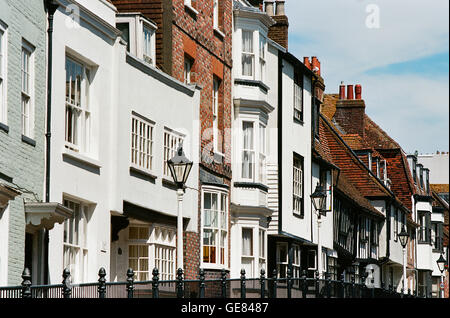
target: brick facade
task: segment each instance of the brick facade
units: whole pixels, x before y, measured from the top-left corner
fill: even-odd
[[[0,21],[7,25],[6,33],[7,37],[7,70],[7,120],[8,132],[0,128],[0,183],[5,183],[13,187],[20,186],[22,194],[9,204],[8,249],[8,284],[17,285],[22,281],[21,275],[24,268],[25,250],[25,223],[24,200],[30,201],[43,200],[44,172],[45,127],[46,77],[46,17],[43,1],[12,0],[0,2]],[[36,143],[35,147],[22,141],[21,70],[21,47],[24,39],[34,47],[32,55],[34,66],[32,70],[32,81],[34,88],[34,93],[32,97],[32,104],[34,120],[33,139]],[[6,219],[5,215],[0,215],[0,223]],[[0,255],[1,262],[6,259],[5,255]]]
[[[232,0],[225,0],[219,1],[219,21],[218,30],[214,30],[213,9],[213,0],[191,0],[192,7],[186,6],[183,0],[162,1],[150,0],[111,0],[120,12],[139,12],[156,23],[158,27],[156,42],[156,60],[157,66],[180,81],[184,81],[184,67],[185,55],[193,61],[191,72],[191,82],[195,83],[202,88],[200,102],[200,169],[204,169],[219,179],[229,187],[231,183],[231,136],[230,132],[232,116],[231,78],[232,56]],[[201,192],[199,192],[199,216],[198,233],[186,233],[184,238],[186,273],[186,277],[197,278],[201,262],[200,258],[201,208]],[[219,135],[218,150],[223,156],[214,155],[213,142],[213,81],[214,77],[220,80],[219,95],[218,124]],[[199,179],[199,189],[203,185]],[[227,263],[229,268],[230,259]]]

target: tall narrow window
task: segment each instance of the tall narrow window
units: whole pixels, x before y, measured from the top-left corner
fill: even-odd
[[[154,63],[153,57],[152,38],[154,31],[149,28],[145,26],[143,28],[143,59],[148,63],[153,65]]]
[[[228,237],[228,220],[227,216],[228,206],[228,195],[220,192],[210,191],[205,191],[203,197],[203,204],[202,223],[203,227],[202,231],[203,241],[203,263],[206,263],[220,265],[225,265],[226,259],[226,249]]]
[[[22,135],[29,137],[32,137],[32,96],[33,86],[34,82],[32,76],[32,53],[33,49],[27,44],[23,42],[22,51]]]
[[[260,229],[259,232],[259,267],[260,271],[262,269],[266,270],[266,231],[262,229]]]
[[[277,243],[276,256],[276,261],[278,277],[281,278],[285,278],[287,273],[288,259],[288,244],[286,243]]]
[[[246,273],[249,277],[253,277],[254,271],[253,272],[254,266],[254,252],[253,247],[254,249],[253,238],[253,229],[251,228],[243,228],[242,231],[242,267],[245,269]]]
[[[259,124],[259,182],[263,183],[263,185],[266,181],[266,128],[263,124]]]
[[[121,37],[126,43],[127,41],[127,51],[130,52],[130,23],[128,22],[123,22],[119,23],[116,23],[116,28],[120,31],[122,32]]]
[[[293,177],[293,210],[294,214],[299,214],[297,215],[303,216],[303,161],[299,158],[294,156]]]
[[[294,78],[294,118],[298,120],[303,121],[303,84],[302,75],[297,73],[295,73]]]
[[[5,31],[0,20],[0,123],[6,123],[7,114],[6,105],[6,92],[5,88],[6,76],[6,40]]]
[[[128,267],[133,269],[135,276],[136,280],[140,281],[144,281],[149,279],[149,247],[148,243],[150,235],[149,227],[145,226],[130,226],[128,230],[128,238],[129,242],[128,249]]]
[[[184,63],[184,81],[186,84],[191,83],[191,73],[193,64],[193,60],[187,56],[185,56]]]
[[[153,169],[153,147],[154,125],[141,117],[133,114],[132,116],[131,145],[131,162],[133,166],[144,169],[150,171]]]
[[[255,169],[254,164],[255,160],[254,141],[254,122],[248,122],[244,121],[242,124],[243,135],[242,162],[242,179],[254,179],[254,171]]]
[[[219,90],[220,84],[219,80],[215,77],[214,76],[213,83],[213,101],[212,105],[213,123],[213,139],[214,151],[217,152],[219,151],[219,97]]]
[[[68,57],[66,57],[66,94],[65,127],[65,133],[66,147],[78,152],[89,152],[90,148],[90,122],[91,114],[88,102],[88,92],[89,86],[88,82],[89,76],[89,70],[83,65]]]
[[[170,129],[166,128],[164,132],[164,142],[163,165],[163,176],[172,180],[172,177],[168,166],[167,161],[175,156],[178,148],[183,142],[184,136]]]
[[[253,38],[253,32],[251,31],[242,31],[242,75],[244,76],[253,77],[254,75],[254,61]]]
[[[88,208],[88,207],[80,203],[64,200],[64,205],[73,210],[73,217],[64,221],[63,252],[64,267],[69,269],[74,283],[78,283],[85,282],[87,278],[87,258],[88,254],[87,243]]]
[[[265,74],[266,56],[265,52],[266,48],[266,41],[265,37],[261,34],[259,36],[259,49],[260,69],[260,77],[261,81],[264,81],[265,79]]]
[[[219,27],[219,0],[213,0],[213,27],[216,29],[220,28]]]
[[[301,255],[300,246],[295,244],[293,244],[292,247],[293,252],[292,267],[292,277],[297,278],[301,277],[300,276],[301,265],[300,260],[301,260],[300,255]]]

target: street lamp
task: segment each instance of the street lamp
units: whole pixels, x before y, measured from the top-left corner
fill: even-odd
[[[193,164],[193,162],[186,158],[181,144],[178,149],[176,156],[168,160],[168,166],[174,181],[177,187],[178,208],[177,223],[177,260],[178,268],[184,269],[183,262],[183,227],[182,208],[182,204],[185,184],[187,180]]]
[[[402,230],[401,231],[398,235],[398,237],[402,246],[403,250],[403,279],[402,283],[403,287],[403,293],[406,293],[406,247],[408,242],[409,236],[405,229],[405,226],[402,226]]]
[[[441,285],[443,285],[443,273],[445,268],[446,260],[443,255],[442,252],[438,260],[436,261],[439,269],[441,273]],[[441,298],[444,298],[443,291],[443,287],[442,289],[440,285],[441,293]]]
[[[319,277],[321,276],[322,268],[322,248],[320,240],[320,235],[321,219],[321,215],[326,212],[326,202],[327,194],[322,187],[319,182],[316,187],[315,192],[310,195],[311,200],[317,214],[318,234],[318,253],[317,257],[318,261],[318,267]]]

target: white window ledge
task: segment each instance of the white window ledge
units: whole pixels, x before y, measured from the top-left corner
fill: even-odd
[[[74,160],[88,165],[98,169],[102,168],[101,162],[97,160],[86,156],[69,149],[65,148],[64,149],[62,155],[63,157],[67,157]]]
[[[208,269],[213,270],[223,270],[223,269],[229,272],[230,270],[229,268],[224,265],[213,264],[207,263],[203,263],[202,261],[201,268],[208,270]]]

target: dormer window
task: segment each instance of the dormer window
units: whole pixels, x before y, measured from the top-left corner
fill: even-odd
[[[368,166],[369,170],[373,171],[372,170],[372,154],[370,151],[368,154]]]
[[[121,13],[117,15],[116,22],[116,28],[122,31],[122,38],[127,44],[127,51],[134,56],[155,67],[155,60],[156,52],[155,54],[156,41],[155,36],[157,28],[156,24],[142,16],[140,13]]]

